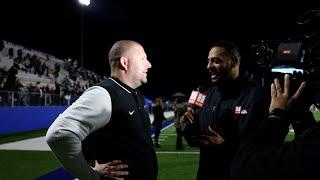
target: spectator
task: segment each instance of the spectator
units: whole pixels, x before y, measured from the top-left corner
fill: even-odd
[[[164,115],[164,111],[163,102],[161,98],[156,98],[155,102],[155,106],[153,108],[154,120],[152,125],[153,125],[155,129],[155,133],[154,137],[155,147],[159,148],[160,146],[159,142],[159,138],[163,121],[167,119],[165,117]]]
[[[183,150],[183,145],[182,141],[183,139],[180,121],[181,116],[186,112],[187,108],[187,106],[185,102],[181,102],[178,98],[177,100],[174,109],[175,118],[175,122],[174,124],[176,128],[176,132],[177,136],[176,141],[176,150]]]

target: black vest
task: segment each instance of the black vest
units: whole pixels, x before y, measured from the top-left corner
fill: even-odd
[[[110,78],[96,85],[106,89],[109,93],[111,97],[112,107],[112,112],[110,121],[102,128],[92,133],[84,140],[83,145],[84,152],[86,159],[97,160],[99,164],[108,162],[112,160],[120,160],[129,166],[128,170],[130,174],[124,179],[147,180],[155,180],[157,177],[157,161],[152,140],[150,136],[150,121],[149,116],[144,107],[144,100],[142,96],[138,91],[131,88],[115,78]]]

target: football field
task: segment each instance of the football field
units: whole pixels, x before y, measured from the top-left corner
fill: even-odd
[[[37,178],[54,170],[61,167],[61,166],[50,151],[41,150],[37,151],[25,150],[0,150],[0,180],[7,180],[24,179],[28,180]],[[185,150],[176,152],[175,147],[176,136],[174,127],[172,126],[162,132],[160,138],[161,148],[157,148],[157,153],[159,169],[158,180],[175,180],[182,177],[186,180],[191,180],[195,179],[199,154],[197,148],[194,149],[190,148],[185,144]],[[46,129],[10,136],[0,137],[0,144],[24,139],[34,137],[40,137],[45,135]]]
[[[61,166],[50,151],[46,150],[0,150],[0,180],[16,180],[14,179],[27,180],[34,179],[61,167]],[[172,126],[162,131],[160,138],[160,143],[161,147],[157,149],[157,153],[159,168],[158,180],[176,180],[181,178],[185,180],[194,180],[195,178],[198,164],[199,152],[197,148],[189,148],[184,141],[184,150],[178,151],[175,150],[175,145],[176,139],[175,128]],[[46,129],[36,131],[7,136],[0,136],[0,145],[10,142],[26,139],[37,137],[41,137],[45,135]],[[316,119],[320,120],[320,111],[315,113]],[[294,133],[289,133],[287,140],[292,139]]]

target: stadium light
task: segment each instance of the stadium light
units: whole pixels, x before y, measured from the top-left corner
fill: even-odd
[[[90,5],[90,0],[79,0],[79,3],[83,5],[88,6]]]
[[[81,50],[80,50],[81,52],[80,59],[81,57],[80,62],[80,66],[83,67],[83,33],[84,29],[83,31],[84,27],[83,27],[84,22],[83,18],[84,14],[83,10],[84,6],[89,6],[90,4],[90,0],[78,0],[81,5],[84,5],[81,8]]]

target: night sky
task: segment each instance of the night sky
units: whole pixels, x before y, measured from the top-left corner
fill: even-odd
[[[109,49],[114,42],[121,39],[131,39],[140,42],[143,46],[153,66],[148,75],[148,84],[141,88],[144,94],[152,98],[159,96],[168,96],[178,91],[189,94],[191,90],[200,85],[209,85],[209,75],[206,69],[207,55],[211,44],[219,40],[232,40],[239,44],[243,55],[243,60],[254,67],[255,60],[250,55],[250,46],[253,42],[261,40],[285,40],[291,36],[296,34],[314,31],[315,25],[297,25],[296,21],[303,13],[312,8],[311,4],[304,6],[298,3],[291,3],[286,6],[280,6],[276,2],[266,1],[260,1],[250,5],[229,2],[223,3],[217,3],[218,1],[203,2],[199,1],[182,1],[138,0],[134,1],[114,0],[92,0],[90,7],[83,7],[75,0],[52,0],[32,1],[10,0],[10,3],[0,5],[1,25],[0,38],[12,42],[41,51],[49,53],[61,59],[70,58],[80,60],[81,43],[81,10],[83,14],[83,41],[84,67],[100,74],[105,74],[109,75],[110,71],[107,62],[107,54]]]

